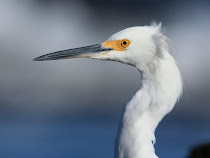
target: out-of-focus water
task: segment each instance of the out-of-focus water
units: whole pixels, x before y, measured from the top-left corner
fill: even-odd
[[[1,131],[0,134],[0,158],[18,158],[16,157],[25,158],[48,158],[46,157],[55,158],[109,158],[113,157],[113,145],[117,130],[117,121],[90,121],[85,120],[75,121],[67,121],[63,122],[59,121],[47,121],[43,122],[23,121],[16,121],[1,121],[0,126]],[[182,158],[186,157],[187,153],[192,145],[202,143],[210,140],[210,126],[205,122],[189,123],[191,122],[171,122],[163,121],[158,128],[156,132],[157,143],[155,144],[156,152],[159,157]]]
[[[157,155],[161,158],[184,158],[191,146],[210,141],[210,95],[209,91],[210,85],[209,59],[210,23],[209,18],[210,12],[208,0],[190,1],[155,1],[119,0],[114,2],[110,0],[99,1],[91,0],[68,1],[48,0],[32,0],[28,1],[22,0],[0,0],[0,13],[0,75],[0,158],[113,158],[113,146],[117,131],[118,122],[114,119],[101,120],[100,116],[108,114],[112,117],[116,117],[129,99],[138,89],[140,84],[140,77],[136,69],[119,63],[82,59],[68,60],[53,62],[34,62],[32,59],[43,54],[61,50],[89,45],[102,42],[114,33],[128,27],[149,25],[152,20],[163,23],[162,32],[173,41],[174,47],[174,55],[182,74],[185,87],[183,98],[169,116],[173,121],[167,120],[168,116],[162,121],[156,132],[157,141],[155,145]],[[70,116],[80,117],[82,112],[97,118],[93,119],[79,119],[71,120],[67,119],[58,121],[52,120],[46,121],[44,118],[62,116]],[[12,118],[23,114],[24,119],[20,120],[14,118]],[[35,121],[28,120],[32,117],[36,117]],[[179,116],[187,118],[178,120]]]

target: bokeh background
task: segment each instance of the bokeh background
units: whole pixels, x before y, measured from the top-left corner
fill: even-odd
[[[156,130],[157,141],[155,146],[158,157],[182,158],[186,157],[189,150],[193,145],[210,142],[210,21],[210,2],[206,0],[197,0],[187,1],[177,0],[173,1],[163,0],[99,0],[74,0],[70,1],[48,0],[0,0],[0,7],[0,158],[14,158],[18,157],[25,158],[49,157],[54,158],[102,158],[113,157],[113,146],[121,111],[123,107],[135,92],[139,89],[140,81],[140,75],[135,68],[120,63],[83,59],[78,59],[44,62],[34,62],[33,58],[51,52],[98,43],[106,40],[112,34],[125,28],[133,26],[148,25],[154,20],[163,23],[163,31],[173,42],[173,54],[176,59],[184,79],[184,94],[181,100],[170,114],[166,116]]]

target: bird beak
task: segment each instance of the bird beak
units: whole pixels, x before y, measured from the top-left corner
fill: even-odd
[[[101,44],[96,44],[94,45],[83,47],[71,49],[55,52],[40,56],[32,60],[38,61],[55,60],[63,59],[76,58],[90,58],[96,56],[102,52],[106,52],[114,49],[112,48],[105,47]]]

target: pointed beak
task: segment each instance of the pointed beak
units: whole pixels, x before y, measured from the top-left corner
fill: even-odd
[[[55,52],[40,56],[32,60],[38,61],[55,60],[63,59],[76,58],[90,58],[94,56],[98,56],[96,55],[101,53],[101,52],[113,50],[113,48],[107,48],[103,46],[100,44],[96,44],[94,45],[83,47],[71,49]]]

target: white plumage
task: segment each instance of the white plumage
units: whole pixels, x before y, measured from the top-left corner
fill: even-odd
[[[81,48],[67,50],[48,54],[37,58],[34,60],[54,60],[66,58],[85,57],[95,59],[116,61],[131,65],[137,68],[141,74],[141,83],[140,88],[124,108],[121,119],[115,144],[115,149],[114,158],[157,158],[154,148],[155,138],[154,133],[157,126],[164,116],[171,111],[182,93],[182,80],[181,75],[173,57],[171,56],[169,47],[167,42],[167,38],[160,32],[161,25],[152,24],[151,26],[135,27],[128,28],[117,33],[111,36],[107,41],[100,44]],[[128,43],[121,43],[126,41]]]
[[[182,82],[181,75],[176,65],[174,58],[170,55],[166,37],[160,33],[160,25],[152,25],[152,26],[128,28],[114,35],[111,39],[124,38],[128,38],[136,42],[132,45],[130,45],[131,49],[125,52],[123,60],[118,56],[117,60],[134,66],[141,72],[142,78],[140,88],[133,97],[130,102],[128,102],[123,111],[122,117],[118,131],[117,138],[115,144],[115,158],[158,158],[156,157],[153,145],[155,141],[154,133],[157,126],[164,116],[171,111],[182,93]],[[114,53],[113,58],[116,58]]]

